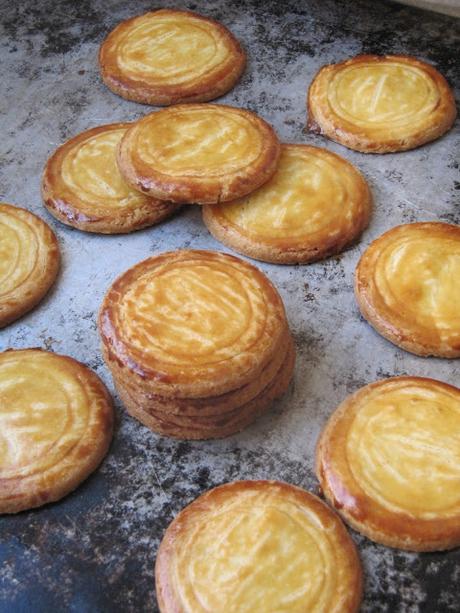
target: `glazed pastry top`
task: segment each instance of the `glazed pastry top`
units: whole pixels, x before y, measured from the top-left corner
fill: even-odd
[[[212,207],[213,212],[231,223],[241,231],[265,241],[296,243],[325,234],[327,238],[333,237],[349,228],[368,206],[369,196],[367,185],[359,172],[343,159],[325,150],[313,147],[297,145],[282,145],[282,152],[276,173],[265,185],[245,197],[235,201]]]
[[[161,548],[157,565],[157,582],[167,579],[169,583],[165,611],[181,610],[185,613],[223,612],[228,613],[249,613],[255,611],[295,613],[356,610],[353,605],[360,597],[359,563],[342,525],[336,516],[314,496],[290,486],[280,486],[271,482],[242,482],[223,486],[205,494],[182,512],[171,528],[171,538],[166,534],[163,555]]]

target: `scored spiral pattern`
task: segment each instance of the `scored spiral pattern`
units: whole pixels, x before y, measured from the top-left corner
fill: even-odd
[[[355,222],[361,211],[363,204],[362,192],[364,181],[347,163],[336,156],[325,151],[311,147],[283,145],[281,158],[276,174],[268,183],[246,197],[224,205],[217,205],[219,214],[239,227],[264,239],[298,240],[302,245],[302,239],[311,238],[316,235],[328,237],[348,231]]]
[[[337,115],[358,125],[382,126],[386,124],[406,124],[432,112],[439,101],[439,93],[435,83],[426,72],[417,67],[389,61],[381,64],[363,63],[358,66],[351,66],[340,71],[331,82],[328,92],[330,104]]]
[[[189,613],[276,611],[348,612],[355,611],[360,594],[359,581],[359,564],[338,519],[315,497],[287,485],[270,482],[242,482],[222,486],[202,496],[183,511],[168,530],[161,545],[157,562],[157,588],[163,613],[179,610]],[[164,603],[163,590],[167,595]]]
[[[13,513],[59,499],[72,490],[93,471],[106,453],[112,432],[113,412],[109,396],[104,386],[94,373],[73,359],[37,349],[0,352],[0,513]]]
[[[62,180],[77,196],[93,207],[120,207],[140,205],[148,200],[144,195],[134,190],[123,180],[116,163],[116,149],[129,124],[124,127],[109,127],[105,130],[89,136],[81,142],[80,138],[62,160]]]
[[[26,210],[4,203],[0,203],[0,327],[8,324],[27,312],[41,300],[55,280],[59,267],[60,260],[58,244],[56,238],[51,230],[42,220]]]
[[[184,107],[150,115],[138,128],[133,129],[138,154],[144,163],[154,165],[157,170],[171,176],[184,174],[213,176],[228,173],[247,166],[256,160],[261,152],[263,143],[259,129],[237,110],[230,110],[227,106],[224,111],[215,106],[206,108],[199,106],[195,108]]]
[[[210,23],[198,20],[179,18],[175,15],[159,14],[152,18],[140,18],[119,38],[117,46],[117,60],[120,68],[134,76],[145,77],[158,83],[179,84],[192,80],[213,70],[228,59],[228,49],[224,41],[218,36]]]
[[[460,397],[442,389],[427,389],[414,384],[395,390],[381,391],[360,408],[348,433],[347,446],[347,455],[353,476],[363,491],[391,511],[404,511],[422,518],[451,516],[460,513],[460,489],[454,485],[460,483]]]

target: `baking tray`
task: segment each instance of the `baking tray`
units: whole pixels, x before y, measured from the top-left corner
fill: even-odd
[[[281,479],[315,491],[318,485],[312,469],[315,441],[328,416],[347,394],[376,379],[401,374],[428,376],[459,385],[460,361],[416,358],[383,340],[360,316],[353,297],[352,275],[359,256],[371,240],[398,223],[427,220],[459,221],[458,126],[438,141],[413,151],[394,155],[363,155],[304,131],[306,88],[320,66],[363,52],[412,54],[435,64],[454,86],[460,83],[458,55],[459,20],[382,1],[291,0],[241,1],[212,0],[190,3],[179,0],[155,4],[193,9],[224,22],[244,44],[250,59],[241,83],[221,101],[254,110],[274,125],[282,141],[309,143],[335,151],[359,167],[370,183],[376,204],[372,220],[360,243],[340,256],[307,266],[286,267],[259,263],[259,267],[273,280],[283,297],[298,350],[295,380],[288,393],[271,412],[241,434],[218,442],[182,442],[156,436],[125,415],[117,400],[118,424],[110,453],[100,469],[72,494],[59,502],[37,510],[0,518],[0,612],[77,612],[155,611],[153,569],[156,551],[162,533],[175,514],[204,490],[223,482],[248,478]],[[188,207],[164,225],[125,236],[99,236],[82,233],[59,224],[42,207],[39,188],[42,166],[55,147],[73,135],[99,124],[137,119],[151,109],[119,98],[102,85],[98,75],[97,50],[105,35],[121,20],[152,8],[151,2],[30,0],[17,2],[1,0],[0,72],[2,88],[0,100],[0,198],[21,205],[44,217],[57,232],[63,252],[62,272],[52,292],[36,310],[0,332],[0,348],[39,346],[75,357],[95,369],[113,392],[113,386],[100,354],[96,318],[101,299],[115,276],[150,255],[177,248],[226,249],[212,239],[202,224],[199,207]],[[385,548],[353,533],[365,567],[364,612],[459,612],[460,550],[437,554],[412,554]]]

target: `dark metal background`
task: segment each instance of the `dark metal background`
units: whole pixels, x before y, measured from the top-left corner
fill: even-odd
[[[329,414],[347,394],[378,378],[405,373],[430,376],[459,385],[459,361],[416,358],[381,339],[360,317],[353,298],[352,275],[360,254],[371,239],[401,222],[439,219],[459,223],[458,127],[438,141],[409,153],[382,156],[357,154],[320,137],[305,134],[305,92],[319,66],[363,52],[412,54],[435,64],[455,86],[459,84],[459,21],[382,1],[299,0],[170,2],[87,0],[68,2],[54,0],[0,1],[2,33],[0,40],[0,197],[42,215],[56,229],[63,251],[63,270],[55,288],[39,309],[0,332],[0,348],[40,346],[73,356],[91,366],[114,390],[101,358],[95,322],[102,296],[116,275],[147,256],[178,247],[224,249],[211,238],[201,222],[199,208],[190,207],[165,224],[124,237],[93,236],[69,229],[50,218],[40,203],[39,177],[49,152],[70,136],[98,124],[135,119],[150,109],[115,97],[98,78],[97,53],[101,40],[120,20],[154,7],[171,6],[192,8],[222,21],[237,35],[249,53],[248,68],[239,85],[223,99],[226,103],[253,108],[274,125],[283,141],[313,143],[334,150],[360,167],[370,182],[376,203],[373,219],[361,242],[341,256],[309,266],[286,267],[258,264],[275,282],[284,298],[298,349],[298,360],[294,385],[272,412],[242,434],[220,442],[186,443],[158,437],[124,415],[120,406],[118,425],[110,454],[100,469],[74,493],[58,503],[20,515],[0,518],[0,612],[100,612],[155,611],[153,568],[158,541],[174,514],[204,490],[224,481],[246,478],[277,478],[316,490],[312,457],[317,436]],[[364,612],[459,612],[460,552],[416,555],[380,547],[354,533],[366,572]]]

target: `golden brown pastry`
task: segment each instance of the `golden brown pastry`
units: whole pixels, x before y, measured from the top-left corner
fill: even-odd
[[[0,354],[0,513],[14,513],[60,499],[73,490],[95,470],[107,452],[112,434],[113,412],[111,399],[103,383],[92,371],[72,358],[36,349],[6,351]]]
[[[122,22],[109,35],[100,47],[99,60],[103,82],[114,92],[127,99],[154,105],[167,105],[182,102],[204,102],[225,94],[235,85],[244,70],[246,59],[245,53],[231,32],[218,22],[189,11],[163,9],[149,12]]]
[[[110,354],[103,345],[102,349],[104,358],[110,369],[117,388],[123,388],[131,397],[134,402],[146,408],[150,412],[157,412],[167,416],[172,415],[182,417],[180,419],[212,416],[210,417],[222,416],[235,411],[258,396],[274,379],[291,354],[295,355],[294,343],[290,334],[287,330],[277,347],[274,356],[257,376],[242,386],[220,395],[197,397],[166,397],[153,393],[148,381],[144,382],[137,377],[127,368],[119,365],[116,360],[111,359]]]
[[[14,321],[29,311],[40,302],[56,279],[60,264],[60,255],[58,242],[51,228],[41,219],[27,210],[4,203],[0,203],[0,328]]]
[[[192,416],[184,415],[181,411],[181,406],[163,411],[164,407],[153,406],[148,400],[145,404],[141,404],[134,399],[127,387],[120,384],[114,379],[118,393],[128,413],[153,431],[162,435],[188,440],[200,440],[224,438],[239,432],[250,425],[270,407],[274,401],[282,396],[286,391],[291,381],[295,364],[295,350],[292,344],[276,375],[264,386],[260,390],[256,396],[245,403],[236,405],[232,410],[221,412],[217,405],[215,415],[206,415],[196,414]]]
[[[118,153],[119,168],[126,181],[134,188],[156,198],[181,203],[211,204],[231,200],[247,194],[265,183],[275,172],[280,151],[280,144],[272,127],[254,113],[243,109],[213,104],[189,104],[175,106],[149,114],[133,124],[121,141]]]
[[[63,223],[85,231],[111,234],[131,232],[157,223],[168,217],[177,209],[177,205],[152,198],[133,189],[123,180],[116,163],[116,150],[121,139],[131,123],[116,123],[97,127],[86,131],[71,139],[57,149],[48,161],[45,167],[42,180],[42,195],[46,207],[51,214]]]
[[[222,438],[240,431],[269,409],[272,403],[286,391],[292,378],[295,364],[295,349],[280,296],[265,275],[248,263],[232,256],[212,251],[183,250],[159,255],[138,264],[116,280],[105,297],[99,318],[103,355],[123,404],[130,414],[156,433],[183,439],[199,439]]]
[[[416,551],[429,551],[449,549],[460,545],[460,389],[435,380],[415,377],[396,377],[374,383],[363,387],[344,401],[330,418],[320,438],[317,448],[317,475],[327,499],[351,526],[376,542],[389,546]]]
[[[424,356],[432,355],[446,358],[460,357],[460,241],[460,226],[435,222],[424,222],[398,226],[385,233],[371,244],[362,256],[355,273],[355,294],[362,313],[372,326],[384,337],[405,350]]]
[[[260,188],[246,196],[231,202],[203,207],[203,218],[206,225],[215,238],[239,252],[253,258],[269,262],[288,264],[311,262],[339,252],[356,239],[368,224],[371,208],[371,195],[365,179],[355,167],[344,159],[324,149],[303,145],[289,145],[283,144],[278,168],[272,178]]]
[[[450,129],[456,117],[456,109],[454,96],[445,78],[430,65],[410,56],[393,56],[361,55],[343,62],[322,67],[309,87],[307,104],[309,117],[308,126],[311,131],[318,132],[352,149],[367,153],[381,153],[401,151],[412,149],[437,138]]]
[[[362,571],[357,551],[341,520],[317,497],[295,486],[275,481],[240,481],[226,484],[208,491],[182,510],[167,529],[158,552],[155,571],[157,599],[161,613],[250,613],[257,612],[272,613],[284,611],[291,613],[350,613],[358,611],[362,594]]]
[[[287,325],[284,307],[279,294],[264,274],[253,266],[238,258],[218,252],[194,250],[179,250],[152,257],[131,268],[116,280],[106,295],[100,311],[99,324],[103,345],[110,359],[126,369],[140,385],[149,386],[151,392],[168,397],[185,397],[194,398],[222,394],[244,385],[260,374],[276,353],[286,334]]]

